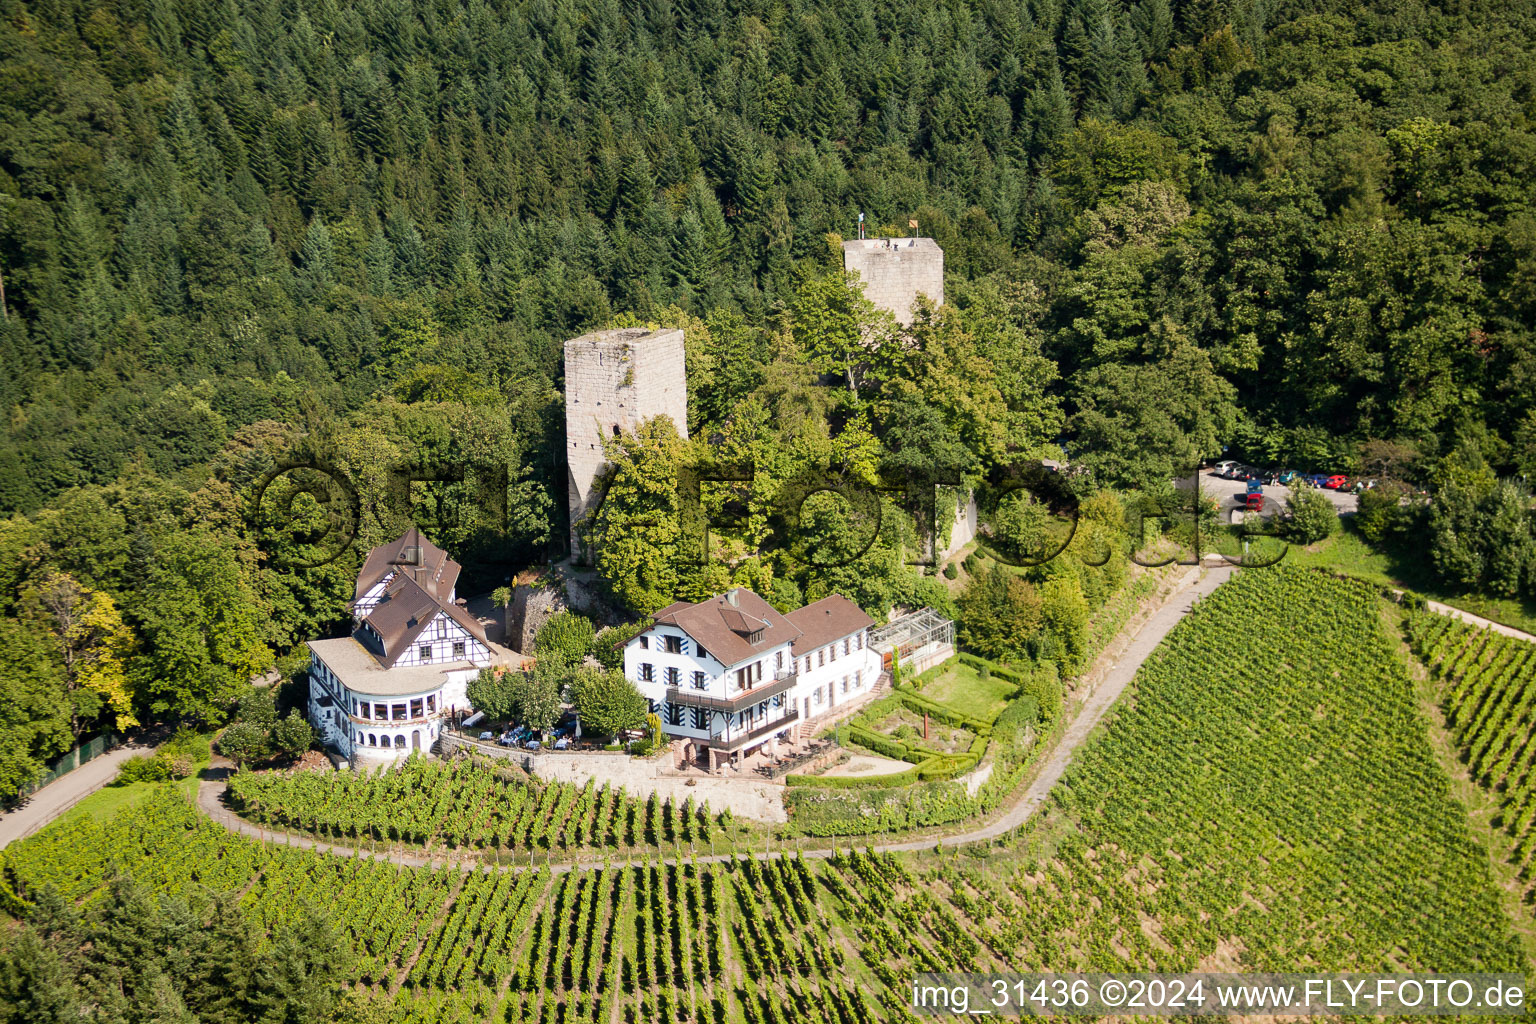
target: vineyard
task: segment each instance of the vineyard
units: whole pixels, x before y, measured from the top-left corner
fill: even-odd
[[[977,924],[986,926],[1017,963],[1050,964],[1057,968],[1144,964],[1163,970],[1186,970],[1240,953],[1243,964],[1263,969],[1482,969],[1516,969],[1522,960],[1490,876],[1486,852],[1472,840],[1463,810],[1434,758],[1407,666],[1382,624],[1380,600],[1369,586],[1281,567],[1239,574],[1200,603],[1143,665],[1100,741],[1085,747],[1054,792],[1054,808],[1020,842],[1020,865],[966,896]]]
[[[339,978],[361,1019],[421,1024],[485,1021],[611,1024],[847,1024],[915,1020],[904,1007],[914,972],[953,970],[1526,970],[1479,848],[1432,755],[1411,680],[1368,588],[1297,570],[1243,573],[1203,601],[1150,658],[1102,733],[1083,747],[1042,815],[992,846],[910,855],[840,850],[832,857],[664,861],[583,870],[397,867],[367,858],[317,854],[232,834],[207,821],[172,790],[99,826],[87,820],[49,829],[0,853],[0,875],[13,912],[46,887],[87,902],[115,872],[133,873],[158,890],[232,893],[269,929],[304,906],[324,906],[357,954]],[[1426,648],[1470,666],[1480,654],[1448,654],[1490,639],[1424,635]],[[581,836],[606,835],[597,816],[582,812]],[[1492,765],[1507,754],[1489,725]],[[572,808],[583,798],[577,789],[551,798]],[[425,801],[409,820],[432,825]],[[1491,691],[1480,702],[1518,706]],[[441,794],[445,810],[464,805]]]
[[[659,846],[729,840],[744,830],[727,815],[712,816],[706,802],[633,799],[623,789],[530,781],[517,773],[465,757],[446,762],[414,756],[401,765],[375,773],[332,772],[238,773],[229,781],[229,800],[236,811],[258,824],[297,831],[346,842],[398,842],[443,849],[475,849],[501,851]]]
[[[1411,648],[1425,662],[1435,680],[1445,717],[1472,778],[1499,798],[1500,806],[1498,822],[1514,840],[1513,861],[1523,879],[1530,881],[1536,859],[1536,743],[1531,742],[1536,731],[1536,644],[1465,624],[1446,616],[1422,612],[1409,621],[1407,631]]]
[[[891,992],[877,1010],[866,993],[879,987],[856,956],[857,934],[844,920],[876,921],[879,905],[853,895],[863,879],[905,873],[891,858],[844,857],[831,868],[792,857],[701,865],[695,862],[570,871],[400,868],[368,858],[328,856],[239,837],[212,824],[169,790],[147,804],[121,812],[109,825],[51,829],[0,854],[13,911],[50,886],[73,900],[90,900],[116,872],[131,873],[160,890],[234,893],[267,929],[304,907],[324,907],[356,951],[347,980],[357,1000],[374,1006],[374,1018],[401,1021],[669,1022],[685,1019],[759,1024],[844,1024],[907,1019]],[[950,953],[943,963],[968,963]]]

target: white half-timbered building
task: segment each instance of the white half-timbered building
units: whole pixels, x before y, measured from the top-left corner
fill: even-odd
[[[785,615],[751,591],[739,588],[697,604],[676,603],[656,613],[651,624],[626,643],[624,673],[648,699],[668,735],[693,741],[695,751],[706,751],[712,767],[781,739],[788,740],[813,728],[811,724],[874,689],[881,672],[881,659],[867,641],[872,620],[853,602],[836,594]]]
[[[478,620],[457,601],[454,590],[461,566],[413,527],[395,540],[370,550],[359,575],[351,608],[355,627],[350,636],[309,642],[311,653],[309,716],[323,742],[356,764],[376,764],[400,759],[432,747],[452,710],[467,707],[466,685],[483,667],[497,660],[497,652]]]

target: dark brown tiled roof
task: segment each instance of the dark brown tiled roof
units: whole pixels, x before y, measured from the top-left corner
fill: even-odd
[[[757,654],[794,639],[800,633],[787,619],[758,595],[746,589],[738,589],[696,604],[674,603],[654,615],[655,624],[676,626],[684,631],[726,667],[738,664]],[[750,636],[758,636],[757,642],[750,642]]]
[[[414,526],[396,540],[371,550],[355,586],[359,598],[383,580],[390,578],[379,600],[363,621],[377,633],[377,640],[360,626],[353,636],[373,652],[383,668],[390,668],[439,614],[447,615],[483,643],[488,641],[483,628],[475,617],[449,599],[461,567],[429,540]]]
[[[786,619],[802,634],[793,643],[796,654],[802,654],[852,634],[873,624],[873,620],[853,601],[839,594],[833,594],[814,603],[788,613]]]
[[[422,534],[417,527],[412,526],[397,539],[374,548],[367,555],[357,580],[354,601],[361,597],[393,572],[398,578],[409,578],[431,595],[446,601],[452,593],[462,567]]]

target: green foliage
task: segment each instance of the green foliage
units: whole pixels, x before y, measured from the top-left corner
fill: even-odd
[[[297,758],[309,749],[315,740],[314,731],[307,719],[296,709],[290,711],[288,715],[273,726],[269,739],[270,746],[275,753],[291,758]]]
[[[627,729],[635,728],[645,723],[648,710],[647,701],[621,671],[587,669],[577,673],[571,684],[573,699],[578,717],[585,731],[590,731],[600,736],[613,736]]]
[[[1297,480],[1291,484],[1286,504],[1289,519],[1286,527],[1288,535],[1298,543],[1309,544],[1324,539],[1337,531],[1339,523],[1337,510],[1329,498],[1303,481]]]
[[[975,566],[965,589],[957,601],[960,619],[957,637],[961,646],[989,658],[1004,660],[1023,657],[1029,653],[1032,639],[1038,634],[1044,622],[1043,603],[1035,587],[1020,576],[994,563],[991,568]]]
[[[190,894],[159,895],[129,877],[116,880],[86,908],[52,906],[46,920],[21,926],[21,933],[1,955],[0,974],[7,979],[0,990],[0,1010],[7,1020],[63,1020],[78,1016],[89,1006],[126,1022],[165,1020],[169,1011],[185,1015],[184,1019],[237,1022],[255,1007],[281,1007],[284,1018],[299,1024],[323,1024],[340,1002],[340,987],[313,979],[348,971],[351,955],[346,939],[320,904],[309,907],[276,924],[270,936],[257,924],[252,913],[229,897],[199,901]],[[97,979],[109,971],[115,979],[104,995]],[[190,962],[201,965],[193,972],[185,968]]]
[[[1052,642],[1055,659],[1063,676],[1076,676],[1086,667],[1088,653],[1089,608],[1078,579],[1074,576],[1063,575],[1047,580],[1041,589],[1041,615]]]
[[[1363,538],[1376,544],[1399,539],[1411,530],[1418,510],[1407,503],[1410,497],[1405,486],[1390,481],[1359,493],[1354,525]]]
[[[482,712],[493,722],[518,722],[538,731],[549,730],[558,720],[562,711],[561,692],[570,676],[569,670],[559,664],[538,662],[530,672],[511,671],[492,667],[484,669],[467,686],[466,695],[472,707]]]
[[[239,770],[251,762],[265,756],[269,749],[267,733],[254,723],[246,722],[236,722],[224,729],[220,734],[216,742],[218,752],[231,760]]]
[[[534,642],[534,653],[536,657],[559,666],[578,666],[593,649],[594,629],[590,620],[574,612],[562,611],[551,617],[537,632]]]
[[[1428,510],[1429,553],[1437,572],[1453,586],[1480,590],[1507,597],[1521,595],[1536,596],[1536,518],[1529,489],[1522,482],[1495,479],[1485,467],[1460,463],[1448,467],[1441,473],[1441,484]]]
[[[301,470],[254,493],[288,456],[322,456],[358,488],[361,549],[413,519],[466,565],[463,593],[492,588],[542,550],[561,496],[561,341],[608,323],[680,323],[688,333],[690,437],[761,477],[708,497],[719,557],[732,571],[759,552],[776,606],[840,589],[874,612],[941,597],[910,565],[907,522],[850,567],[813,568],[782,545],[772,499],[804,467],[977,471],[1062,443],[1099,482],[1160,488],[1174,470],[1229,443],[1253,460],[1340,471],[1371,440],[1439,456],[1471,434],[1494,479],[1530,475],[1536,459],[1530,324],[1536,316],[1536,220],[1531,213],[1533,21],[1521,5],[1434,6],[1386,15],[1354,6],[1073,2],[1013,9],[818,0],[789,18],[494,2],[452,17],[416,1],[318,7],[288,18],[240,5],[110,4],[27,5],[14,23],[0,105],[0,262],[5,270],[0,392],[8,413],[0,446],[0,595],[8,651],[0,793],[12,792],[73,739],[126,719],[222,723],[249,676],[302,641],[344,626],[357,552],[324,559],[331,515],[350,502]],[[624,457],[601,572],[617,601],[640,615],[713,578],[680,570],[669,458]],[[911,217],[947,251],[946,306],[920,310],[899,344],[837,270],[836,240],[852,235],[859,211],[876,232],[902,235]],[[15,596],[56,572],[112,600],[131,636],[122,707],[95,701]],[[1449,497],[1436,562],[1446,580],[1501,593],[1521,593],[1523,532],[1511,494]],[[846,548],[852,531],[813,508],[807,547]],[[473,467],[464,479],[396,483],[399,468]],[[474,477],[491,466],[509,470],[505,489]]]
[[[707,841],[716,826],[703,806],[658,802],[656,812],[662,820],[648,819],[646,803],[608,786],[537,783],[482,759],[458,758],[448,763],[414,755],[402,763],[377,773],[243,773],[231,781],[231,802],[239,813],[265,825],[287,828],[344,841],[404,842],[431,848],[513,850],[656,845],[672,840],[669,828],[686,826],[691,837]]]
[[[232,701],[248,688],[250,678],[270,666],[273,654],[260,638],[260,602],[242,573],[234,554],[210,535],[178,533],[156,553],[135,611],[142,648],[131,668],[135,689],[146,695],[151,711],[215,725],[227,719]]]
[[[1421,611],[1405,623],[1410,646],[1431,671],[1454,739],[1473,779],[1492,794],[1499,804],[1497,823],[1514,843],[1509,860],[1524,876],[1536,852],[1536,777],[1530,769],[1535,750],[1529,742],[1532,730],[1531,705],[1536,693],[1536,645],[1462,623],[1449,616]]]
[[[536,665],[532,672],[522,673],[509,673],[511,684],[511,701],[515,718],[530,728],[540,732],[550,729],[558,720],[562,711],[561,692],[565,677],[563,673],[546,666]]]
[[[643,423],[636,433],[603,440],[610,468],[605,474],[606,495],[588,530],[599,574],[618,605],[636,613],[651,613],[672,602],[677,588],[676,549],[680,534],[676,481],[684,450],[676,428],[666,417],[659,417]]]
[[[622,626],[606,627],[597,633],[592,645],[592,654],[604,669],[622,669],[625,645],[642,627],[641,622]]]
[[[467,684],[466,695],[470,705],[493,721],[506,721],[514,719],[517,713],[515,694],[515,682],[521,674],[489,667],[483,669]]]
[[[150,782],[167,781],[186,778],[200,765],[206,763],[210,756],[210,744],[207,738],[187,729],[180,729],[151,755],[139,755],[128,758],[122,764],[112,785],[126,785],[138,782]]]

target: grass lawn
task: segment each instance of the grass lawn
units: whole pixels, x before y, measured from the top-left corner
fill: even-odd
[[[1434,577],[1427,553],[1422,549],[1413,552],[1385,551],[1370,544],[1356,533],[1347,518],[1342,532],[1309,547],[1294,546],[1287,552],[1284,562],[1298,566],[1326,568],[1379,584],[1412,589],[1434,600],[1527,632],[1536,633],[1536,603],[1447,590]]]
[[[204,764],[186,779],[169,782],[138,782],[120,786],[109,785],[83,799],[58,819],[57,822],[69,822],[84,817],[92,818],[98,823],[104,823],[115,815],[118,811],[144,802],[152,794],[168,787],[175,787],[185,795],[188,800],[195,800],[200,772],[208,766]]]
[[[983,678],[976,669],[952,658],[940,671],[923,685],[920,691],[924,697],[943,704],[967,716],[987,722],[993,721],[1002,711],[1016,688],[1014,684],[996,677]]]

